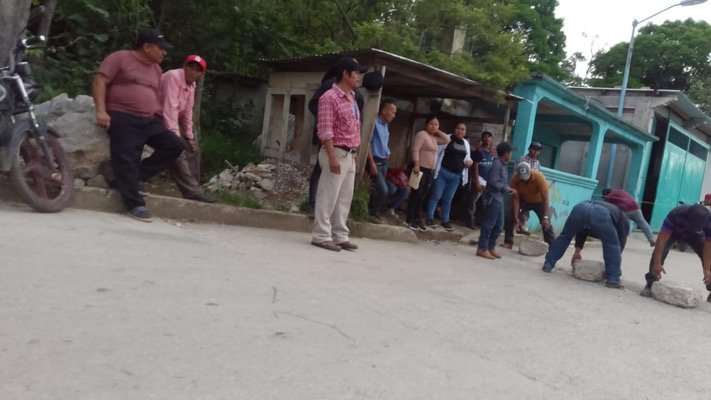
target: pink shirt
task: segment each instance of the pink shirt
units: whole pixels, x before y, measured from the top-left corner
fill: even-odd
[[[334,84],[331,89],[327,91],[320,97],[318,105],[318,136],[322,143],[332,138],[334,146],[344,146],[353,149],[357,148],[360,144],[360,113],[356,103],[349,100],[341,88]],[[355,98],[355,93],[351,91],[352,98]]]
[[[606,196],[605,201],[613,204],[619,207],[622,211],[627,212],[639,210],[639,206],[633,197],[625,191],[620,189],[610,190],[610,193]]]
[[[101,64],[99,72],[109,78],[105,102],[107,111],[115,111],[122,112],[145,118],[152,118],[159,109],[158,100],[158,94],[160,87],[162,70],[158,64],[141,61],[133,50],[121,50],[113,53],[106,57]]]
[[[443,139],[435,135],[431,135],[424,130],[418,132],[413,141],[412,148],[412,160],[419,162],[419,166],[429,169],[434,169],[436,162],[436,154],[438,145],[447,144],[449,139],[445,138]]]
[[[180,130],[179,125],[182,125],[184,136],[190,140],[194,139],[193,126],[193,111],[195,87],[195,83],[188,85],[185,80],[185,74],[183,68],[169,70],[163,74],[161,78],[161,90],[159,94],[159,103],[162,109],[157,113],[163,117],[165,127],[180,137]]]

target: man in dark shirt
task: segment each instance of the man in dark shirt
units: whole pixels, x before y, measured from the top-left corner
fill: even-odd
[[[670,249],[675,242],[683,242],[688,244],[701,259],[704,276],[704,280],[707,290],[711,291],[711,215],[706,207],[700,204],[678,206],[671,210],[665,219],[661,230],[658,236],[654,252],[651,258],[649,271],[645,276],[647,284],[639,295],[650,297],[652,284],[661,278],[661,274],[666,272],[663,266]],[[711,294],[707,299],[711,303]]]
[[[620,283],[621,269],[621,254],[624,249],[629,231],[629,220],[625,213],[613,204],[601,201],[583,201],[574,207],[565,223],[563,230],[553,243],[545,257],[545,261],[542,270],[550,273],[565,252],[575,235],[575,253],[572,259],[572,263],[581,259],[581,252],[588,235],[601,240],[606,271],[606,288],[624,288]]]
[[[473,164],[470,168],[470,173],[471,179],[469,179],[467,193],[465,197],[466,213],[465,223],[468,228],[476,231],[475,219],[476,207],[476,203],[481,196],[485,186],[488,176],[488,172],[493,162],[492,133],[488,131],[484,131],[481,135],[480,146],[471,151],[471,156]]]

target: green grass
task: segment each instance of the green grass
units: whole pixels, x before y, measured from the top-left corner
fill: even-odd
[[[370,188],[370,183],[369,179],[364,181],[356,182],[356,184],[353,195],[350,211],[349,218],[356,221],[366,222],[370,222],[371,218],[369,212],[368,207]]]
[[[210,192],[210,195],[217,199],[221,203],[236,206],[255,209],[261,209],[263,208],[258,199],[257,199],[252,195],[248,193],[246,194],[240,194],[232,193],[224,191],[218,191],[216,192]]]
[[[225,160],[229,161],[233,165],[241,168],[249,163],[253,163],[257,164],[261,161],[260,150],[257,146],[253,145],[254,138],[249,137],[239,138],[214,130],[205,130],[201,136],[200,141],[203,179],[209,179],[227,168]]]

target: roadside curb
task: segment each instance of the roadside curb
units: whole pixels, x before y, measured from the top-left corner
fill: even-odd
[[[299,232],[311,233],[313,226],[313,220],[304,214],[291,213],[272,210],[253,209],[221,204],[209,204],[172,197],[152,195],[149,194],[145,199],[152,216],[168,219],[241,226]],[[117,192],[110,189],[87,187],[76,187],[70,208],[105,212],[124,213],[125,209]],[[419,243],[418,235],[406,227],[349,221],[348,226],[353,237],[400,242]],[[8,182],[0,180],[0,201],[21,202],[20,198],[13,191]],[[459,238],[454,235],[448,239],[455,241]],[[437,235],[439,240],[446,240]]]

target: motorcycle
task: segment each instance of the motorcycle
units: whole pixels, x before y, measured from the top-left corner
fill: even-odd
[[[8,58],[7,66],[0,67],[0,171],[8,174],[11,185],[23,200],[35,210],[46,213],[59,212],[70,203],[74,189],[73,169],[65,152],[58,140],[60,135],[45,123],[38,120],[33,103],[39,93],[40,86],[31,79],[31,69],[29,63],[23,60],[27,51],[35,46],[44,44],[45,39],[44,35],[27,39],[18,39]],[[31,14],[28,26],[38,19],[44,9],[40,7]],[[25,37],[26,29],[20,33],[19,38]]]

